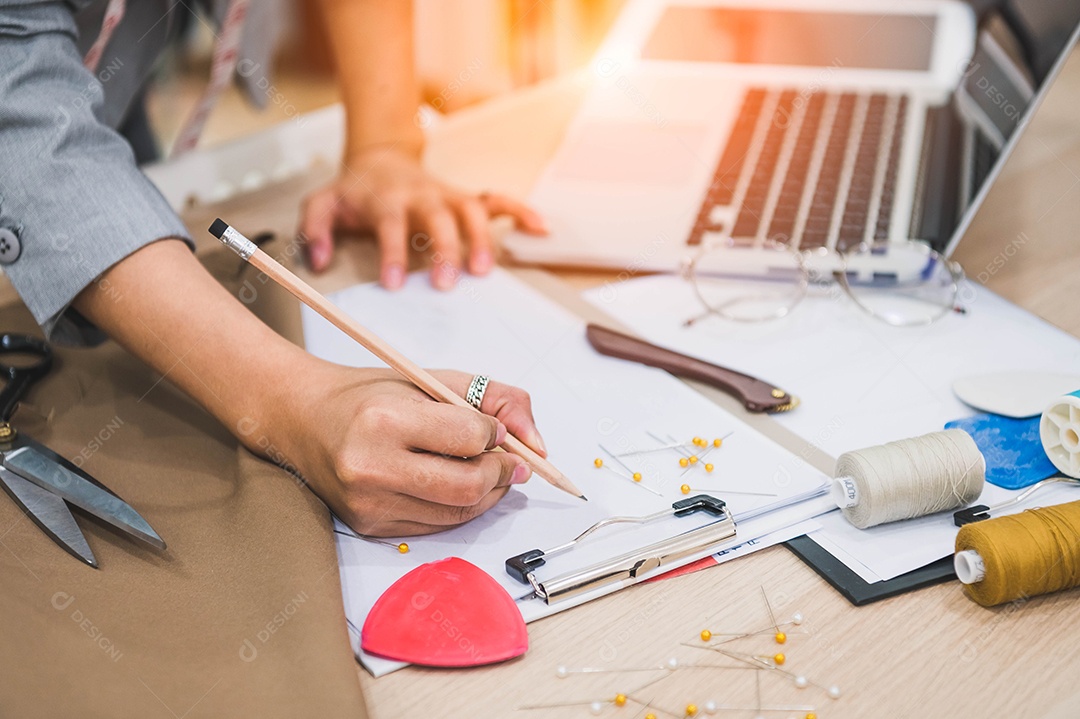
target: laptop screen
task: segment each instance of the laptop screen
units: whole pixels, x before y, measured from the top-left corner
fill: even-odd
[[[959,194],[955,211],[943,210],[937,233],[923,232],[924,236],[949,253],[953,251],[970,224],[1023,131],[1036,112],[1039,104],[1048,92],[1056,74],[1075,45],[1080,28],[1080,3],[1075,0],[1011,0],[997,3],[980,17],[979,32],[975,52],[954,95],[953,114],[954,135],[962,141],[963,152],[960,161]]]
[[[642,59],[677,61],[875,69],[922,71],[930,69],[936,20],[935,16],[867,13],[795,11],[676,5],[666,8],[642,50]]]

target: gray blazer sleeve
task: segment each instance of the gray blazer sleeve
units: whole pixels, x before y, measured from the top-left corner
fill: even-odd
[[[110,57],[104,56],[96,75],[85,68],[76,47],[76,29],[69,5],[61,2],[17,3],[0,1],[0,225],[17,237],[18,255],[8,252],[3,269],[47,336],[60,341],[86,341],[94,336],[68,307],[78,293],[99,279],[103,272],[142,246],[163,238],[176,237],[192,244],[181,221],[149,180],[139,171],[126,140],[98,120],[103,98],[103,84],[110,80]],[[116,288],[106,288],[123,300]]]

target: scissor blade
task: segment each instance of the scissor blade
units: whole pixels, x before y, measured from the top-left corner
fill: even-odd
[[[47,448],[24,436],[17,438],[17,448],[4,453],[3,460],[4,466],[41,487],[57,494],[65,500],[160,549],[165,549],[165,543],[146,521],[129,505],[113,493],[99,486],[80,470]]]
[[[35,484],[0,466],[0,483],[8,494],[40,528],[58,544],[72,555],[93,567],[97,568],[96,559],[84,536],[64,500],[59,496]]]

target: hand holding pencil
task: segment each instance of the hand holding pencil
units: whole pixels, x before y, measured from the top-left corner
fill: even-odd
[[[369,330],[344,313],[323,296],[252,243],[240,233],[219,219],[211,226],[210,231],[240,256],[276,282],[378,357],[410,383],[435,400],[467,411],[479,421],[482,416],[464,399],[464,390],[454,391],[442,378],[418,366]],[[505,436],[493,437],[492,442],[508,452],[524,459],[531,469],[553,485],[581,499],[586,498],[563,474],[538,453],[509,432]],[[460,383],[465,376],[457,373],[448,373],[455,383]],[[448,453],[443,447],[430,449],[443,455]],[[493,457],[484,461],[504,461],[513,459]],[[381,534],[390,535],[394,532],[376,529]]]

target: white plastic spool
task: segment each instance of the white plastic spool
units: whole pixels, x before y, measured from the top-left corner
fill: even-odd
[[[833,479],[830,491],[830,497],[839,509],[848,509],[858,505],[860,497],[858,486],[854,478],[847,476],[841,476]]]
[[[954,557],[954,568],[958,578],[965,585],[975,584],[984,580],[986,575],[985,562],[979,553],[975,550],[969,549],[957,553]]]
[[[1080,390],[1056,399],[1044,410],[1040,422],[1040,438],[1045,452],[1056,468],[1069,477],[1080,478]]]

